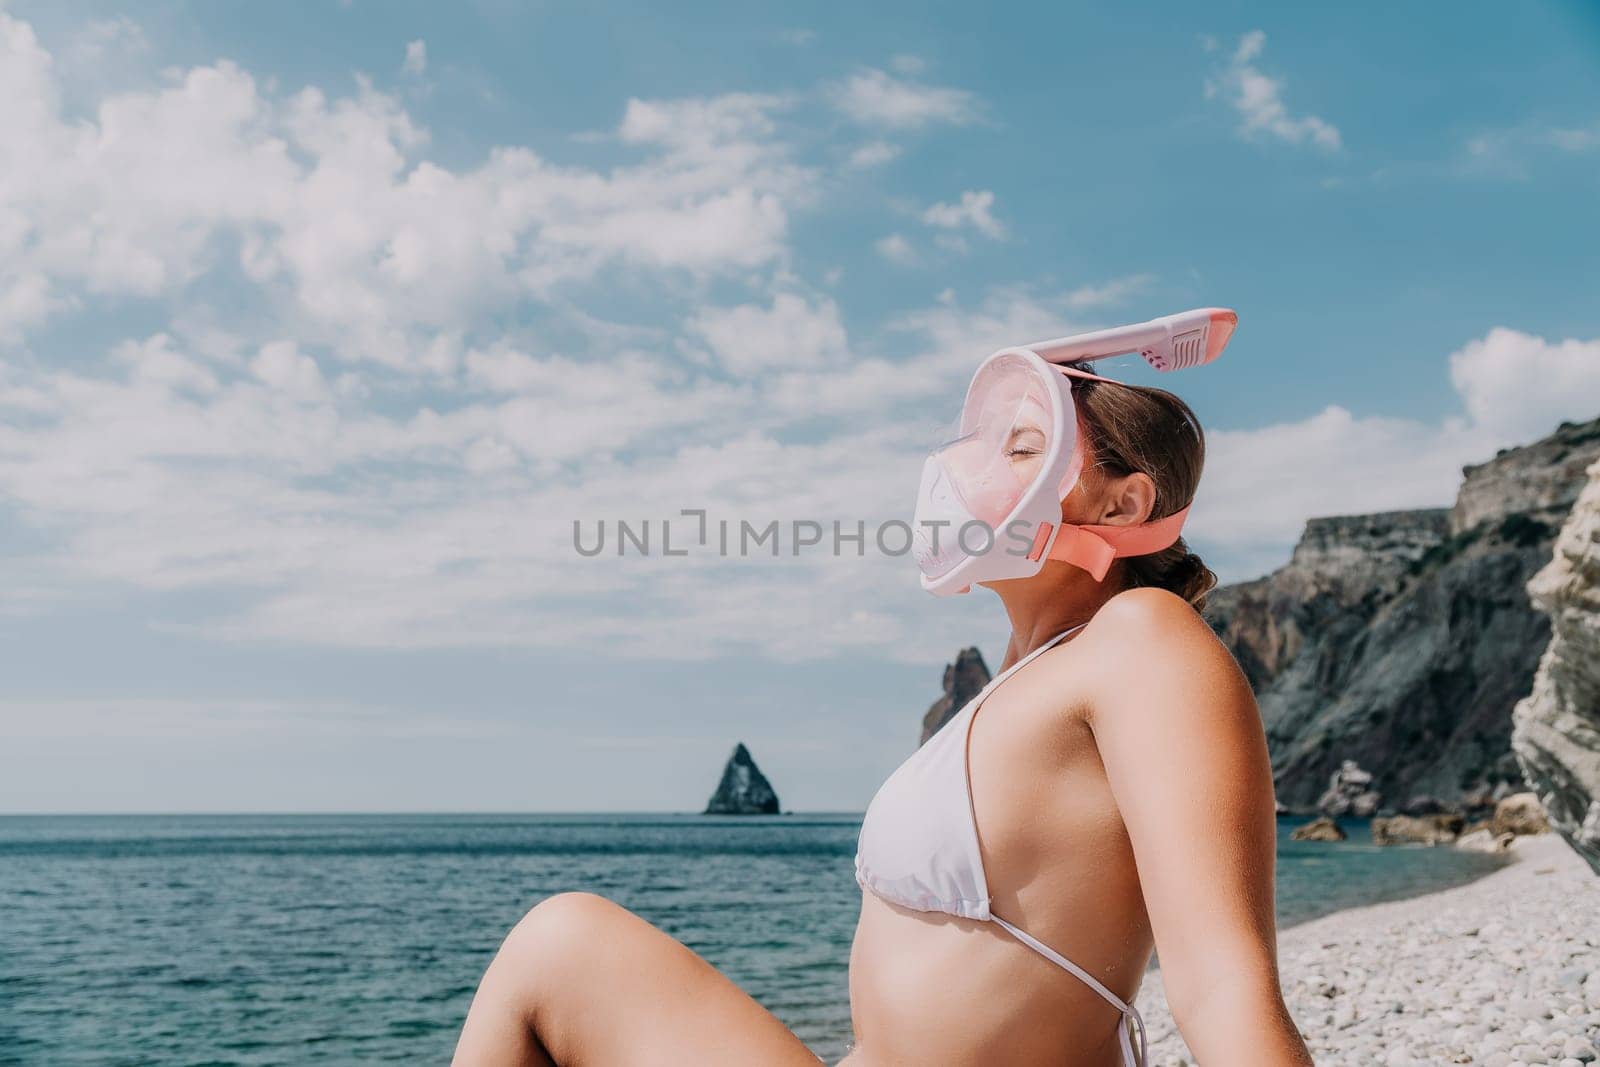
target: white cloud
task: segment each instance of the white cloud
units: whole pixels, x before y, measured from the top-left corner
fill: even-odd
[[[719,157],[727,145],[741,145],[754,155],[762,152],[761,142],[775,132],[774,113],[789,105],[785,97],[768,94],[732,93],[714,97],[655,100],[629,99],[618,133],[624,143],[667,146],[704,161],[721,162]],[[738,167],[741,160],[727,161]]]
[[[991,288],[976,306],[963,305],[951,290],[943,291],[934,305],[902,316],[894,324],[895,328],[925,340],[925,363],[957,376],[971,373],[980,359],[1001,347],[1066,335],[1092,328],[1094,324],[1077,319],[1067,306],[1067,298],[1059,295],[1040,295],[1028,286],[1014,285]]]
[[[327,395],[328,388],[316,360],[311,356],[300,352],[293,341],[273,341],[262,346],[249,366],[255,377],[268,386],[304,400],[320,399]]]
[[[1532,176],[1531,164],[1543,161],[1553,150],[1568,155],[1580,155],[1600,147],[1600,122],[1586,126],[1562,127],[1531,123],[1477,132],[1464,141],[1464,152],[1456,167],[1456,172],[1515,180],[1525,180]]]
[[[502,342],[481,350],[472,350],[465,355],[463,363],[469,382],[480,388],[499,393],[534,392],[557,383],[564,374],[582,374],[582,368],[571,361],[559,359],[539,359]]]
[[[709,658],[736,649],[798,659],[954,645],[969,617],[918,626],[919,644],[905,640],[921,596],[908,559],[582,560],[571,549],[571,519],[665,517],[695,506],[729,518],[906,518],[922,456],[981,356],[1003,345],[1074,332],[1145,284],[1140,275],[1047,294],[1026,286],[999,287],[964,305],[953,292],[862,337],[846,331],[840,306],[790,273],[789,220],[820,197],[816,172],[796,162],[785,130],[793,100],[754,94],[629,103],[608,140],[609,166],[555,165],[524,146],[500,146],[474,167],[428,162],[426,133],[396,99],[363,82],[348,96],[275,90],[229,62],[175,72],[155,89],[111,93],[81,118],[64,104],[59,70],[22,21],[0,14],[0,324],[13,347],[0,349],[0,498],[29,533],[26,552],[0,553],[8,613],[69,597],[179,590],[215,609],[185,627],[208,638],[374,647],[474,645],[629,649],[628,654]],[[1334,407],[1306,421],[1216,434],[1197,528],[1263,551],[1285,551],[1307,513],[1412,505],[1447,498],[1459,465],[1594,400],[1593,341],[1555,343],[1497,329],[1450,360],[1466,413],[1441,423],[1366,418]],[[152,325],[48,360],[26,348],[39,325],[80,315],[106,337],[109,307],[131,305]],[[877,241],[879,254],[913,264],[934,238],[988,232],[994,203],[976,191],[948,208],[950,227]],[[624,323],[605,322],[563,299],[577,290],[608,307],[702,308]]]
[[[830,94],[836,107],[854,121],[867,125],[914,129],[938,123],[966,124],[976,121],[979,114],[977,97],[969,91],[948,87],[931,86],[896,77],[877,68],[869,68],[855,74],[832,88]]]
[[[0,13],[0,169],[12,177],[0,192],[0,335],[16,339],[72,305],[74,289],[151,300],[174,300],[237,246],[241,269],[280,302],[299,340],[327,346],[339,355],[432,374],[450,363],[439,358],[440,335],[484,312],[614,268],[710,275],[748,271],[775,263],[785,254],[789,212],[815,195],[810,172],[792,162],[770,116],[783,101],[744,94],[701,100],[631,101],[615,135],[642,158],[607,170],[551,165],[524,147],[498,148],[474,169],[452,170],[418,158],[428,138],[398,102],[362,79],[354,96],[335,99],[312,87],[285,97],[264,91],[249,74],[228,61],[176,73],[159,90],[116,93],[100,101],[91,122],[67,118],[54,65],[25,22]]]
[[[141,27],[127,16],[118,15],[113,17],[90,19],[66,46],[65,61],[76,69],[84,70],[103,64],[120,55],[143,53],[149,49],[149,42]]]
[[[1264,48],[1266,38],[1263,31],[1253,30],[1243,35],[1226,68],[1214,79],[1206,81],[1207,97],[1222,96],[1237,112],[1241,119],[1240,132],[1246,136],[1268,136],[1292,144],[1309,143],[1325,150],[1336,151],[1342,147],[1342,137],[1337,127],[1316,115],[1292,116],[1283,100],[1284,80],[1265,75],[1255,64]]]
[[[205,395],[215,394],[220,387],[218,376],[201,361],[179,351],[168,334],[155,334],[141,342],[125,341],[114,346],[110,354],[113,361],[127,366],[131,380],[163,388]]]
[[[915,265],[920,262],[920,258],[907,238],[897,232],[883,237],[874,243],[874,247],[880,256],[893,263],[904,266]]]
[[[229,590],[231,607],[191,627],[206,638],[378,647],[492,644],[591,647],[623,640],[636,655],[700,658],[755,646],[776,657],[805,659],[870,649],[905,657],[902,629],[920,595],[907,559],[821,556],[757,560],[580,560],[570,548],[571,519],[665,517],[691,506],[736,519],[904,519],[923,447],[976,359],[995,344],[1040,332],[1024,324],[1057,315],[1019,290],[965,310],[952,297],[924,318],[899,324],[919,354],[896,362],[849,352],[837,308],[827,298],[782,292],[766,305],[735,306],[699,318],[699,335],[728,363],[746,360],[764,370],[749,383],[730,384],[664,361],[660,351],[617,350],[604,362],[533,353],[507,342],[463,349],[459,362],[470,392],[438,407],[407,396],[341,389],[297,342],[280,338],[229,359],[198,355],[169,333],[119,346],[111,363],[82,372],[0,365],[0,405],[25,417],[0,421],[0,491],[21,513],[47,523],[59,539],[46,557],[0,558],[0,581],[39,604],[57,589]],[[838,429],[816,441],[785,439],[788,424],[844,417]],[[774,599],[795,600],[788,627],[767,626]]]
[[[735,375],[748,377],[772,368],[813,368],[839,364],[847,354],[847,338],[836,303],[825,297],[813,303],[793,293],[778,293],[770,307],[747,305],[730,308],[704,308],[688,322],[689,331],[704,340],[722,365]]]
[[[574,516],[666,514],[695,503],[753,517],[804,507],[851,515],[878,507],[873,470],[908,452],[882,445],[884,426],[810,445],[778,444],[771,431],[862,399],[826,389],[849,344],[838,308],[828,297],[797,295],[783,267],[789,211],[815,197],[815,175],[795,163],[776,125],[786,100],[747,94],[678,101],[631,100],[612,137],[622,157],[606,169],[551,165],[521,146],[497,148],[477,167],[450,169],[420,158],[428,138],[397,101],[363,80],[348,98],[310,88],[284,96],[228,62],[172,73],[159,88],[105,97],[84,121],[66,118],[56,68],[24,22],[0,14],[0,85],[13,105],[0,113],[0,161],[14,178],[0,187],[0,308],[14,342],[44,322],[134,298],[169,327],[100,351],[73,352],[70,367],[0,355],[0,497],[49,547],[0,557],[10,605],[105,589],[229,591],[228,604],[194,630],[205,636],[371,646],[587,643],[630,628],[648,631],[655,654],[712,655],[763,630],[773,587],[814,583],[809,562],[739,574],[753,594],[704,607],[706,565],[690,565],[664,600],[654,590],[655,561],[575,566],[568,525]],[[605,271],[608,285],[642,284],[669,294],[767,292],[765,302],[717,307],[667,329],[604,323],[552,297]],[[688,333],[738,375],[766,368],[788,388],[826,394],[819,407],[766,382],[733,384],[672,358],[675,337]],[[799,655],[829,655],[851,625],[890,632],[860,612],[842,615],[819,603],[808,634],[774,635]],[[229,276],[229,315],[190,286],[225,274],[236,247],[244,280]],[[537,315],[538,327],[516,337],[498,332],[500,311]],[[583,357],[549,353],[542,331],[553,326]],[[615,597],[572,622],[575,597]],[[836,476],[798,491],[811,464],[827,465]],[[628,621],[638,607],[683,625]],[[860,366],[888,378],[881,360]]]
[[[849,156],[849,165],[855,168],[866,169],[883,165],[900,156],[901,148],[883,140],[874,140],[855,148]]]
[[[1465,412],[1435,421],[1359,415],[1334,405],[1306,419],[1242,431],[1208,431],[1207,471],[1190,529],[1239,558],[1282,562],[1282,547],[1294,541],[1308,517],[1452,504],[1459,485],[1462,465],[1490,459],[1500,448],[1529,442],[1552,432],[1559,422],[1591,419],[1600,414],[1600,340],[1552,342],[1499,326],[1448,356],[1449,376]]]
[[[1277,563],[1284,560],[1283,548],[1296,540],[1309,517],[1450,504],[1459,483],[1462,463],[1490,457],[1494,452],[1458,418],[1437,425],[1416,420],[1358,416],[1340,406],[1331,406],[1305,419],[1248,430],[1208,429],[1206,472],[1189,527],[1195,535],[1239,553],[1255,548],[1277,553]]]
[[[679,441],[634,471],[614,458],[639,442],[666,443],[675,429],[708,436],[753,411],[750,397],[708,382],[686,388],[655,360],[631,359],[597,367],[556,358],[521,362],[510,396],[440,412],[424,407],[404,416],[344,406],[329,395],[314,364],[287,343],[264,346],[243,374],[222,381],[160,337],[121,349],[121,373],[92,379],[61,372],[37,375],[30,419],[0,425],[0,490],[27,514],[43,517],[64,537],[46,573],[57,580],[160,589],[250,588],[258,594],[240,615],[216,620],[217,633],[358,645],[438,643],[428,630],[444,624],[474,644],[509,624],[501,639],[535,641],[535,620],[587,586],[630,584],[639,576],[601,567],[576,575],[565,548],[564,517],[683,506],[671,494],[697,481],[677,468]],[[700,500],[727,498],[714,484]],[[576,469],[588,469],[593,480],[570,481]]]
[[[925,210],[922,215],[922,221],[931,226],[949,229],[969,227],[992,239],[999,239],[1005,236],[1005,226],[992,215],[996,197],[991,190],[970,190],[962,193],[958,203],[936,203]]]
[[[419,76],[426,72],[427,64],[427,53],[425,40],[419,39],[407,42],[402,69],[404,73],[414,76]]]
[[[1600,146],[1600,121],[1585,127],[1554,127],[1545,131],[1545,138],[1549,143],[1562,150],[1573,153],[1587,152]]]
[[[1600,340],[1567,339],[1555,342],[1505,327],[1498,327],[1449,356],[1450,378],[1476,428],[1498,443],[1525,440],[1548,433],[1559,421],[1591,418],[1600,413]]]
[[[1067,307],[1074,310],[1084,310],[1119,305],[1146,289],[1153,280],[1153,276],[1148,274],[1138,274],[1109,280],[1103,283],[1080,287],[1070,292],[1065,299]]]

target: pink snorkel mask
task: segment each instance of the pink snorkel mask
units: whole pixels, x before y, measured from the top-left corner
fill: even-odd
[[[1083,460],[1071,379],[1113,381],[1063,364],[1138,352],[1155,370],[1168,371],[1201,365],[1217,358],[1233,333],[1238,317],[1231,309],[1210,308],[1183,312],[1143,323],[999,350],[979,367],[966,394],[956,437],[930,454],[923,470],[913,526],[913,552],[922,573],[922,587],[937,595],[963,594],[976,582],[1031,577],[1051,558],[1069,562],[1102,581],[1115,558],[1159,552],[1177,541],[1189,508],[1140,526],[1070,525],[1061,523],[1061,503],[1077,483]]]

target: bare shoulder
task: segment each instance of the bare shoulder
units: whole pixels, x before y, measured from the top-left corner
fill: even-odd
[[[1087,653],[1080,662],[1090,663],[1088,680],[1096,708],[1116,706],[1119,716],[1158,721],[1178,706],[1190,713],[1211,711],[1226,719],[1240,719],[1239,710],[1249,709],[1247,721],[1253,728],[1257,721],[1253,697],[1236,661],[1202,616],[1184,599],[1164,589],[1138,588],[1119,593],[1103,604],[1081,635]]]
[[[1095,645],[1099,653],[1117,658],[1147,662],[1157,656],[1170,660],[1175,657],[1193,667],[1220,657],[1231,661],[1231,655],[1196,609],[1182,598],[1166,589],[1143,587],[1123,591],[1112,597],[1095,614],[1082,633],[1085,642]]]

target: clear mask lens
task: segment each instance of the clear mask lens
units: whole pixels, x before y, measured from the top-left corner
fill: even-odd
[[[933,452],[965,512],[998,530],[1045,468],[1050,451],[1053,421],[1049,388],[1024,359],[999,359],[986,366],[969,392],[957,437]]]

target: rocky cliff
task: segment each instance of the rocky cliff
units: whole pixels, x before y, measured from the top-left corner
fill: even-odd
[[[1464,470],[1463,484],[1454,508],[1311,520],[1288,565],[1264,578],[1214,592],[1207,618],[1235,654],[1257,692],[1270,745],[1279,801],[1293,809],[1312,809],[1346,759],[1370,773],[1384,806],[1396,810],[1423,796],[1467,806],[1522,789],[1521,772],[1511,752],[1511,708],[1530,690],[1551,622],[1530,604],[1524,585],[1550,558],[1555,536],[1586,480],[1584,471],[1600,456],[1600,418],[1584,424],[1564,424],[1549,437]]]
[[[977,647],[970,647],[960,651],[955,661],[945,667],[943,678],[943,695],[931,705],[922,721],[919,745],[925,743],[990,681],[991,675]]]
[[[1512,747],[1529,783],[1536,789],[1551,823],[1596,870],[1600,872],[1600,462],[1588,468],[1588,481],[1557,539],[1553,558],[1527,585],[1535,606],[1550,616],[1553,634],[1538,666],[1531,694],[1515,707]]]
[[[759,769],[743,742],[737,744],[726,764],[720,783],[708,802],[704,814],[779,814],[780,810],[778,797],[769,782]]]

